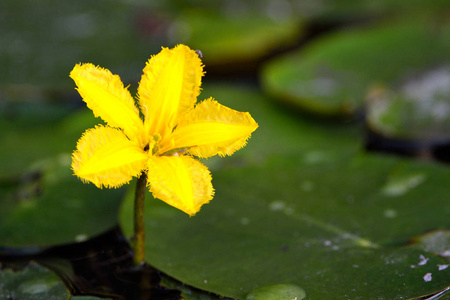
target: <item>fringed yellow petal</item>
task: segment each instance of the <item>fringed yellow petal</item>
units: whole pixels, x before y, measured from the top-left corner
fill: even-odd
[[[207,203],[212,199],[214,192],[211,182],[212,179],[210,173],[206,167],[198,161],[189,156],[151,156],[148,162],[148,182],[150,186],[150,191],[153,193],[154,197],[162,200],[168,204],[175,207],[192,216],[199,211],[201,206]]]
[[[122,128],[127,136],[132,139],[142,143],[143,123],[139,116],[139,112],[128,90],[123,85],[118,75],[113,75],[109,70],[94,66],[93,64],[88,63],[86,64],[77,64],[71,72],[70,76],[75,82],[78,88],[78,91],[87,105],[94,113],[95,117],[100,117],[112,127]]]
[[[160,53],[152,57],[147,63],[138,88],[139,99],[141,110],[145,117],[145,126],[147,134],[159,134],[163,136],[175,126],[177,117],[194,107],[198,95],[200,91],[201,79],[203,72],[203,66],[196,52],[183,45],[179,45],[172,49],[164,48]]]
[[[165,144],[161,152],[169,151],[171,147],[178,148],[187,148],[190,154],[200,157],[209,157],[218,154],[222,156],[230,155],[245,145],[252,132],[256,130],[258,125],[250,115],[249,113],[239,112],[222,105],[210,98],[200,103],[180,120],[170,139]]]
[[[133,176],[137,176],[142,170],[146,168],[146,162],[149,156],[144,151],[128,140],[122,131],[106,126],[97,126],[96,128],[87,130],[79,140],[77,144],[77,148],[72,155],[72,168],[75,174],[84,181],[90,181],[100,188],[104,187],[119,187],[131,180]]]

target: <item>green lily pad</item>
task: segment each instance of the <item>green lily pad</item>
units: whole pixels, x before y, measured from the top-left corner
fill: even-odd
[[[442,67],[432,70],[408,80],[398,88],[393,90],[381,87],[373,90],[366,104],[367,112],[367,124],[373,132],[386,137],[398,139],[418,140],[424,142],[434,142],[450,139],[450,120],[449,116],[450,108],[450,66],[442,66]]]
[[[297,19],[292,17],[271,18],[270,16],[253,11],[244,13],[221,12],[206,10],[191,10],[180,14],[174,25],[175,40],[188,45],[192,48],[201,50],[204,55],[205,64],[210,67],[218,65],[225,66],[231,63],[254,61],[259,59],[276,49],[290,45],[296,41],[303,30],[301,22]]]
[[[448,227],[449,204],[447,200],[450,171],[445,167],[388,157],[358,153],[357,136],[349,134],[348,127],[337,128],[333,124],[321,125],[315,121],[289,117],[266,103],[266,99],[255,93],[234,91],[230,86],[228,95],[209,87],[204,90],[225,104],[235,108],[232,104],[242,100],[241,108],[246,106],[261,126],[249,142],[248,146],[230,158],[222,158],[223,164],[212,163],[213,184],[216,190],[215,198],[195,216],[191,218],[147,194],[146,217],[146,258],[150,264],[183,283],[223,296],[244,299],[254,291],[266,286],[293,285],[305,291],[306,299],[348,298],[353,299],[379,298],[384,299],[401,299],[439,292],[449,285],[449,269],[439,271],[438,266],[446,263],[445,259],[418,246],[403,247],[414,237],[432,229]],[[123,204],[120,217],[121,226],[128,236],[132,235],[132,213],[133,201],[131,192]],[[288,136],[293,145],[287,146]],[[420,263],[423,256],[427,264]],[[276,131],[281,135],[277,140]]]
[[[448,284],[448,271],[438,271],[438,265],[446,264],[445,260],[422,249],[401,247],[416,233],[447,226],[445,198],[448,192],[445,183],[432,183],[441,176],[450,177],[447,169],[424,166],[420,168],[429,179],[402,196],[388,196],[381,192],[391,171],[406,163],[378,157],[362,157],[342,163],[329,162],[325,166],[306,166],[293,156],[259,167],[236,168],[213,172],[216,198],[196,216],[190,219],[159,201],[150,199],[146,213],[147,225],[147,259],[155,267],[187,284],[225,296],[242,299],[253,290],[261,286],[286,283],[294,284],[305,290],[307,299],[325,298],[329,293],[339,298],[349,294],[355,298],[373,295],[387,299],[397,299],[418,296],[442,289]],[[125,203],[122,221],[124,227],[131,222],[132,198]],[[423,196],[431,191],[437,192],[435,200],[424,202]],[[429,259],[427,265],[412,269],[411,266],[419,264],[422,255]],[[423,278],[428,273],[433,273],[433,280],[427,283]]]
[[[0,286],[0,295],[6,299],[67,299],[70,295],[62,282],[56,275],[44,268],[38,265],[31,265],[19,272],[14,272],[10,270],[6,270],[0,271],[0,280],[2,283]]]
[[[268,63],[263,71],[262,77],[265,90],[277,98],[292,105],[311,112],[319,114],[345,116],[350,116],[361,110],[368,91],[373,85],[390,84],[396,82],[411,72],[418,72],[440,63],[450,60],[450,31],[446,29],[449,23],[435,18],[431,20],[422,17],[411,20],[398,21],[380,25],[339,32],[320,38],[299,51],[276,58]]]
[[[38,300],[46,299],[51,300],[64,300],[68,299],[79,300],[93,300],[101,298],[87,296],[71,297],[69,292],[60,279],[52,272],[43,267],[36,264],[30,264],[25,269],[16,272],[9,270],[0,270],[0,298],[5,299]]]

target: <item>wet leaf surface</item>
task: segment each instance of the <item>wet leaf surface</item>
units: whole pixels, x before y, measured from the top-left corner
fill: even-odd
[[[449,131],[450,127],[449,113],[450,111],[450,66],[439,66],[439,67],[417,75],[410,78],[394,89],[380,88],[372,90],[369,96],[366,104],[367,112],[367,123],[371,130],[378,134],[389,138],[421,141],[423,143],[433,143],[448,141],[450,137]]]
[[[447,260],[448,263],[450,263],[450,230],[446,229],[447,230],[437,230],[425,233],[425,234],[415,237],[412,239],[414,247],[418,247],[428,252],[438,255]],[[447,268],[446,265],[442,265],[441,269],[443,270]]]
[[[413,237],[433,229],[447,227],[450,208],[447,200],[450,171],[446,167],[390,157],[360,153],[355,131],[300,118],[279,111],[266,103],[266,99],[248,90],[227,92],[225,87],[205,88],[203,95],[212,94],[224,104],[242,110],[252,106],[252,114],[261,125],[246,148],[231,157],[206,162],[211,167],[216,195],[213,201],[192,219],[147,194],[146,223],[147,236],[146,255],[149,263],[183,283],[232,298],[245,299],[249,293],[261,287],[280,284],[294,284],[305,291],[307,299],[320,299],[332,297],[336,299],[365,299],[372,296],[381,299],[404,299],[440,291],[448,285],[449,269],[439,270],[438,265],[447,264],[445,259],[420,247],[415,246],[405,247]],[[121,210],[121,224],[127,235],[132,233],[132,200],[128,196]],[[425,280],[428,273],[432,274],[431,280]]]

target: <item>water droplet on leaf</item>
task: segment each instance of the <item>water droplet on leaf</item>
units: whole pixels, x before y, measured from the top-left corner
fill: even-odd
[[[393,218],[397,217],[397,211],[393,209],[386,209],[384,212],[384,217],[389,218]]]
[[[432,273],[426,273],[423,278],[425,282],[428,282],[432,280]]]
[[[310,181],[305,181],[301,183],[300,187],[303,191],[308,192],[313,190],[314,188],[314,183]]]
[[[80,234],[76,236],[75,239],[76,242],[83,242],[87,240],[88,238],[89,237],[85,234]]]
[[[41,280],[32,280],[27,282],[23,282],[18,288],[19,291],[25,294],[36,294],[43,293],[48,291],[58,283],[56,280],[49,280],[43,279]]]
[[[388,181],[382,189],[382,193],[387,196],[400,196],[406,194],[410,190],[416,187],[425,181],[426,177],[424,174],[411,174],[413,175],[397,176],[393,176],[388,179]]]
[[[251,222],[250,221],[249,219],[244,217],[245,218],[241,218],[240,223],[243,225],[247,225]]]
[[[425,265],[429,259],[430,258],[427,258],[422,255],[420,255],[420,260],[418,264],[419,265]]]
[[[306,296],[305,290],[298,286],[290,284],[278,284],[276,285],[264,286],[256,289],[247,295],[246,300],[300,300],[305,298]]]
[[[281,201],[274,201],[269,204],[269,206],[270,210],[275,211],[279,211],[284,209],[285,207],[285,203]]]

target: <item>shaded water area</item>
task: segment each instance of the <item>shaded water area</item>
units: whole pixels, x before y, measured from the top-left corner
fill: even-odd
[[[0,264],[1,268],[12,268],[17,270],[34,261],[54,271],[62,280],[73,296],[88,296],[106,297],[110,299],[149,299],[172,300],[181,299],[179,291],[160,286],[161,273],[149,265],[133,266],[132,250],[119,228],[115,228],[103,234],[88,241],[75,244],[52,247],[41,250],[34,248],[23,248],[19,250],[11,249],[1,249]],[[34,252],[37,254],[29,254]]]
[[[415,158],[421,160],[429,160],[438,161],[446,164],[450,163],[450,142],[446,141],[439,141],[425,142],[405,139],[403,140],[395,139],[384,136],[372,131],[368,128],[366,128],[365,149],[370,152],[391,154],[403,157]]]

